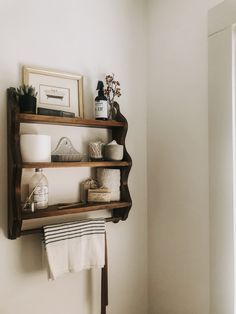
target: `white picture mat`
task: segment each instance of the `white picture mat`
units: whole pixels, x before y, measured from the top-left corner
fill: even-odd
[[[45,105],[54,105],[62,107],[62,106],[66,107],[70,107],[70,89],[51,85],[47,85],[41,84],[39,86],[39,96],[38,94],[39,99],[39,103]]]
[[[38,103],[37,102],[37,107],[41,107],[49,109],[62,110],[71,112],[75,113],[75,116],[79,116],[79,96],[78,81],[74,79],[69,79],[61,77],[54,76],[48,75],[44,75],[36,73],[29,73],[28,80],[29,85],[33,85],[38,93],[37,99]],[[58,101],[53,103],[54,102],[48,103],[48,104],[44,102],[42,104],[40,101],[40,85],[45,85],[54,87],[58,87],[62,89],[69,89],[69,97],[67,97],[67,104],[65,101],[62,106]],[[45,98],[42,99],[45,100]]]

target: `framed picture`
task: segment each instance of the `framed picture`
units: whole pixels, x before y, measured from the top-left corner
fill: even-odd
[[[38,93],[37,98],[37,106],[42,108],[60,110],[74,113],[76,117],[84,118],[83,95],[83,75],[66,73],[62,72],[24,66],[23,69],[23,83],[27,85],[33,85]]]

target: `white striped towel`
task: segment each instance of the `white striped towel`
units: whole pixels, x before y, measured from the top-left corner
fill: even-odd
[[[95,219],[93,220],[87,220],[57,224],[46,226],[43,227],[44,233],[44,237],[43,241],[45,245],[47,259],[49,270],[49,276],[52,280],[64,274],[71,272],[78,272],[85,269],[98,268],[104,267],[105,261],[105,223],[104,219]]]

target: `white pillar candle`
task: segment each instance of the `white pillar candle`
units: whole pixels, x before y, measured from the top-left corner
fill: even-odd
[[[47,135],[31,134],[22,134],[20,137],[20,145],[22,160],[24,162],[51,162],[51,137]]]
[[[110,190],[111,192],[111,201],[119,201],[120,199],[120,170],[118,169],[110,169],[98,168],[97,171],[97,179],[100,187],[106,188]]]

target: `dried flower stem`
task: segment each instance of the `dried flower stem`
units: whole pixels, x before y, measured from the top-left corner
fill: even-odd
[[[115,81],[114,78],[114,74],[110,75],[106,75],[105,79],[106,83],[106,88],[105,86],[104,92],[108,99],[109,104],[111,105],[113,103],[116,96],[119,97],[121,96],[120,88],[120,84],[119,81]]]

